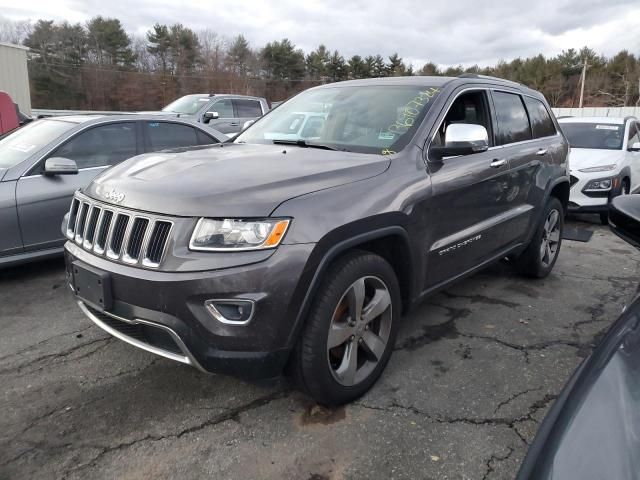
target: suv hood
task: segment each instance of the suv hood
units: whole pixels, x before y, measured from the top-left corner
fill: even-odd
[[[176,216],[240,217],[267,217],[282,202],[297,196],[365,179],[384,173],[391,161],[383,156],[280,145],[223,144],[211,147],[200,147],[140,155],[109,169],[95,179],[85,191],[91,197],[111,203],[107,196],[123,198],[117,206]]]
[[[613,164],[619,164],[623,158],[624,151],[620,150],[592,149],[576,148],[572,148],[569,159],[569,163],[571,171],[574,172],[580,169]]]

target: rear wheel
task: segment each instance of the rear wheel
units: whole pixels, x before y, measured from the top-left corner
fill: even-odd
[[[380,376],[390,357],[395,340],[401,308],[400,292],[397,279],[392,267],[382,257],[364,252],[354,252],[337,261],[330,269],[321,285],[311,309],[305,328],[292,357],[294,374],[300,387],[308,393],[319,403],[330,406],[339,405],[354,400],[366,392]]]
[[[515,266],[518,272],[526,276],[537,278],[544,278],[550,273],[554,266],[561,247],[564,218],[563,207],[559,200],[552,196],[545,207],[542,223],[538,227],[530,243],[527,248],[515,261]]]

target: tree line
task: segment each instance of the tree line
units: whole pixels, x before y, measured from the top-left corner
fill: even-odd
[[[536,56],[499,62],[493,66],[458,66],[442,68],[430,61],[417,70],[396,53],[385,58],[381,55],[356,55],[346,58],[337,50],[331,50],[322,44],[307,54],[288,39],[274,40],[261,47],[253,47],[242,34],[230,39],[210,30],[195,31],[179,23],[172,25],[156,24],[144,36],[128,35],[119,19],[96,16],[84,24],[45,20],[16,22],[0,18],[0,41],[22,44],[30,49],[28,63],[33,107],[42,108],[107,110],[146,110],[159,109],[178,96],[197,92],[238,93],[264,96],[271,101],[282,100],[310,86],[342,80],[391,76],[432,75],[456,76],[466,72],[491,75],[519,82],[542,92],[553,107],[577,106],[583,65],[587,64],[584,97],[584,106],[631,106],[640,103],[640,59],[625,49],[608,58],[587,47],[566,50],[554,57]]]

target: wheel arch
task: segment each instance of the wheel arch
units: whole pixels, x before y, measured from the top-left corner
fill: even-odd
[[[338,259],[345,254],[354,250],[360,250],[377,254],[389,262],[396,274],[400,286],[403,308],[404,312],[410,307],[413,297],[415,282],[414,276],[415,272],[411,254],[411,245],[408,232],[404,227],[396,225],[374,229],[356,234],[343,239],[323,251],[321,240],[316,248],[323,252],[318,254],[319,260],[313,262],[311,279],[306,289],[301,303],[295,314],[295,321],[288,343],[293,346],[303,327],[314,297],[329,267]]]

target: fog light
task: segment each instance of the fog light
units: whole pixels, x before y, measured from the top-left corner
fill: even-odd
[[[254,311],[254,302],[250,300],[237,300],[233,299],[225,300],[207,300],[204,304],[208,312],[217,320],[224,324],[237,325],[246,325],[251,321]]]

